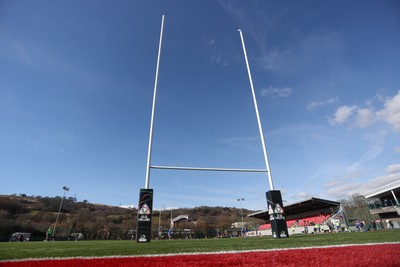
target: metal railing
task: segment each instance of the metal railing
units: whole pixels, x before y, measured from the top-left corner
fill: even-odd
[[[392,207],[399,206],[399,200],[395,199],[388,199],[381,201],[377,201],[368,203],[369,210],[370,209],[378,209],[388,207]]]

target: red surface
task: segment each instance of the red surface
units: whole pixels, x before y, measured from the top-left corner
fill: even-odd
[[[136,266],[220,266],[321,266],[333,266],[337,267],[344,266],[377,266],[381,267],[400,266],[400,244],[383,244],[379,245],[353,246],[324,248],[281,250],[257,252],[249,252],[217,254],[205,254],[183,255],[144,257],[93,258],[62,259],[36,260],[26,261],[0,262],[1,267],[17,266],[36,267],[40,266],[45,267],[74,266],[93,266],[97,267],[110,266],[121,266],[125,267]]]

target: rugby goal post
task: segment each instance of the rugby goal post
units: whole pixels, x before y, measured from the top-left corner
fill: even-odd
[[[149,188],[151,169],[175,170],[194,171],[217,171],[240,172],[266,172],[268,176],[270,191],[265,192],[269,209],[275,210],[279,210],[279,214],[275,212],[269,215],[272,223],[272,228],[273,236],[277,238],[289,236],[287,229],[285,217],[283,213],[283,209],[276,209],[276,207],[283,207],[280,190],[274,190],[274,188],[263,131],[255,92],[253,84],[252,78],[242,31],[238,29],[240,35],[245,61],[255,109],[260,137],[262,145],[266,169],[248,169],[226,168],[189,167],[177,166],[156,166],[151,164],[154,123],[155,111],[157,96],[158,80],[164,25],[164,15],[162,15],[156,70],[155,76],[150,128],[147,159],[145,187],[140,190],[138,209],[136,241],[141,243],[150,242],[151,236],[151,225],[153,201],[153,189]]]

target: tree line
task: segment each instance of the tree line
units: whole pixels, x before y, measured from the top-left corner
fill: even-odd
[[[85,239],[126,239],[134,237],[137,223],[137,208],[128,209],[120,207],[94,204],[86,200],[80,201],[73,197],[69,197],[64,199],[56,229],[56,239],[67,239],[73,233],[82,233]],[[27,232],[32,233],[31,240],[44,240],[47,228],[55,222],[62,198],[58,196],[54,197],[30,196],[23,194],[0,195],[0,241],[8,241],[10,236],[15,232]],[[241,210],[233,207],[214,207],[202,206],[193,208],[184,208],[169,210],[153,210],[152,221],[153,237],[166,235],[171,226],[171,218],[184,214],[189,215],[189,221],[181,222],[173,225],[174,237],[183,238],[188,231],[193,238],[213,237],[231,228],[233,222],[241,222]],[[365,198],[359,194],[340,201],[350,221],[357,219],[368,222],[375,219],[369,212]],[[245,216],[255,211],[243,209],[244,218],[248,230],[254,230],[265,221]]]
[[[107,227],[110,234],[106,236],[113,239],[120,238],[130,229],[136,226],[134,220],[136,211],[115,207],[90,203],[86,200],[78,202],[74,197],[64,199],[56,227],[56,236],[62,239],[67,239],[71,233],[83,233],[86,239],[94,239],[105,238],[100,232],[103,228]],[[57,196],[55,197],[27,196],[23,194],[18,195],[0,196],[0,241],[8,241],[9,236],[15,232],[27,232],[32,233],[31,240],[44,240],[48,227],[55,223],[56,218],[61,201],[61,197]]]
[[[90,203],[86,200],[80,201],[73,197],[64,199],[56,227],[56,239],[67,239],[73,233],[82,233],[85,239],[127,239],[134,237],[137,221],[137,209],[131,209]],[[61,200],[60,196],[53,197],[29,196],[23,194],[0,195],[0,241],[8,241],[13,232],[27,232],[32,233],[31,240],[44,240],[47,228],[55,222]],[[153,237],[159,236],[159,232],[166,234],[171,227],[171,218],[184,214],[189,215],[189,221],[179,223],[174,225],[173,229],[175,237],[183,237],[178,234],[189,230],[193,238],[211,237],[230,228],[232,223],[240,221],[241,216],[240,209],[229,207],[211,207],[204,206],[193,208],[184,208],[169,210],[153,210],[152,223]],[[262,220],[250,218],[245,218],[249,226],[254,227],[264,224]],[[243,209],[244,217],[253,211]]]

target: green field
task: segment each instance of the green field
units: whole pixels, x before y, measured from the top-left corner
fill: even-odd
[[[285,248],[313,246],[325,246],[345,244],[379,243],[386,242],[400,242],[400,230],[353,233],[324,234],[316,235],[300,235],[292,236],[287,239],[274,239],[270,237],[215,239],[183,240],[155,240],[150,243],[137,243],[133,241],[122,240],[108,241],[67,241],[45,242],[6,242],[0,243],[0,260],[11,259],[36,258],[56,257],[99,256],[134,255],[160,254],[175,253],[187,253],[244,250],[262,249]]]

